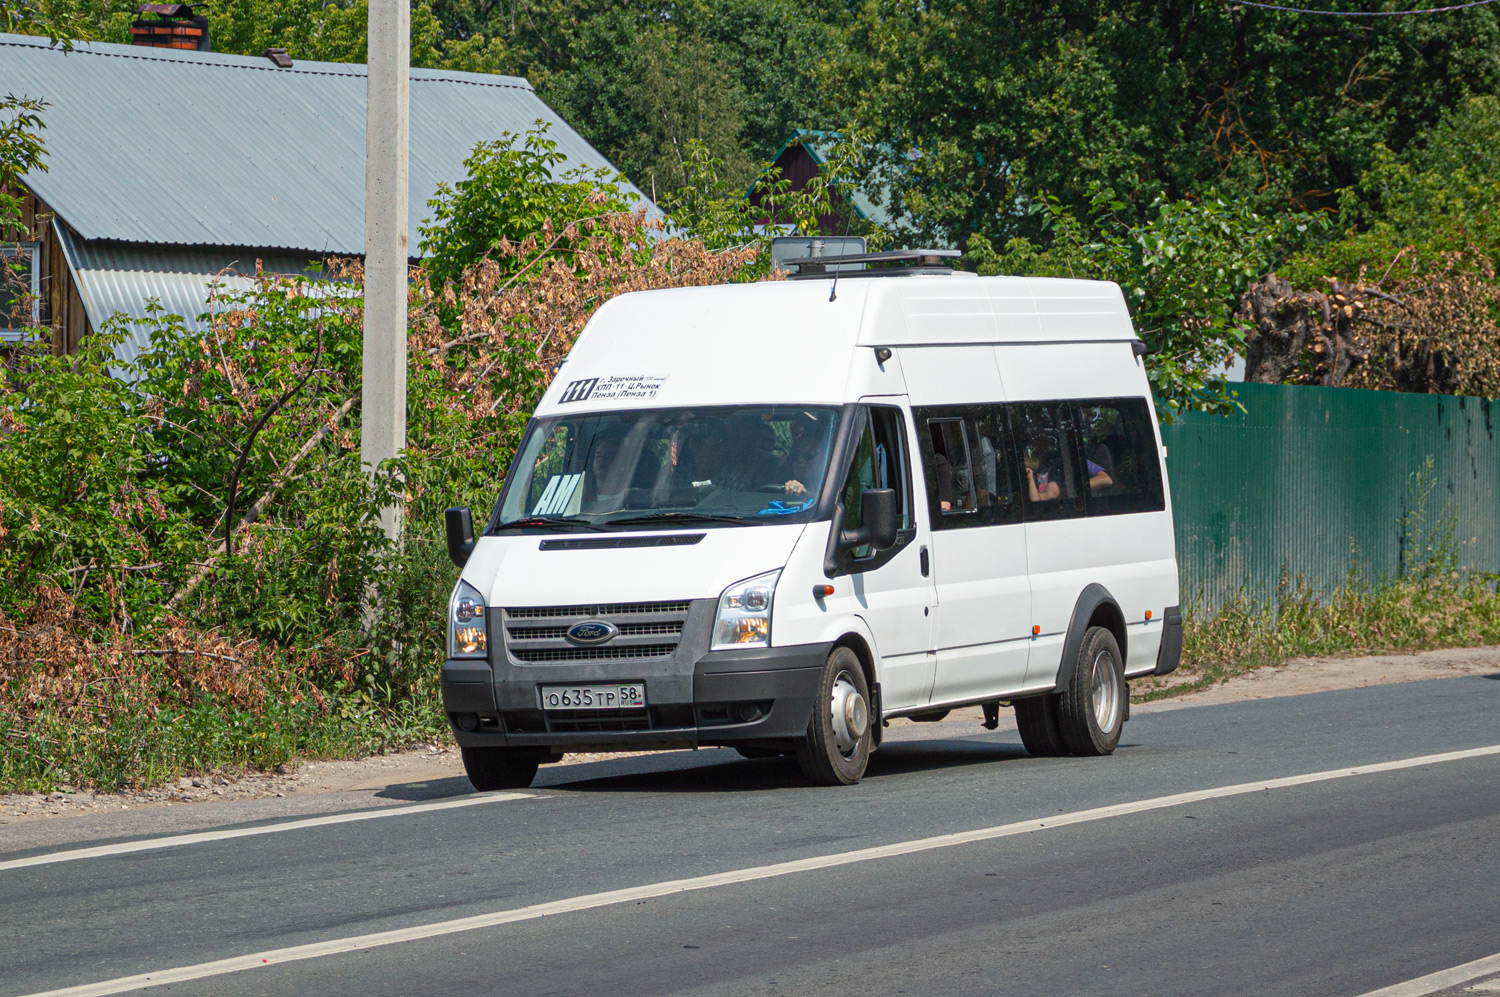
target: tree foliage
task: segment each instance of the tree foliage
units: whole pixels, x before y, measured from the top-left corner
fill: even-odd
[[[548,133],[548,125],[540,123],[523,137],[504,132],[497,140],[479,142],[465,163],[465,177],[451,186],[441,182],[428,206],[434,214],[422,229],[420,247],[428,279],[439,288],[458,279],[465,270],[483,259],[512,260],[508,247],[550,224],[591,216],[628,213],[635,209],[619,188],[619,177],[606,171],[581,167],[565,168],[567,160]],[[572,245],[546,246],[548,252],[568,252]]]
[[[1039,199],[1033,207],[1046,237],[1043,247],[1018,237],[997,252],[981,234],[975,237],[971,254],[981,273],[1005,273],[1110,280],[1120,284],[1138,332],[1151,352],[1146,368],[1164,418],[1183,408],[1225,412],[1234,406],[1226,369],[1243,346],[1244,327],[1233,315],[1240,295],[1278,259],[1277,248],[1291,230],[1308,227],[1307,217],[1272,220],[1216,197],[1194,202],[1157,199],[1137,222],[1127,204],[1105,189],[1093,190],[1088,221],[1081,221],[1054,198]]]
[[[1372,164],[1378,143],[1403,150],[1447,110],[1472,95],[1493,93],[1500,78],[1500,11],[1478,8],[1438,16],[1374,19],[1356,23],[1218,4],[1158,3],[908,3],[878,0],[861,8],[853,34],[825,74],[841,105],[892,152],[875,179],[890,188],[914,238],[952,244],[979,232],[997,245],[1016,235],[1035,235],[1037,219],[1023,209],[1034,194],[1045,190],[1071,212],[1087,212],[1091,182],[1109,186],[1135,213],[1145,213],[1158,191],[1175,201],[1213,186],[1224,199],[1270,213],[1328,206]]]
[[[442,510],[453,503],[488,507],[531,410],[586,320],[610,296],[629,291],[735,280],[755,259],[755,245],[712,251],[699,242],[665,235],[636,212],[622,210],[596,178],[506,180],[495,195],[519,199],[503,237],[480,242],[472,198],[503,151],[534,171],[549,155],[546,135],[533,132],[517,149],[491,150],[476,159],[479,181],[450,195],[445,219],[466,235],[432,234],[451,271],[441,280],[416,272],[411,297],[406,449],[372,479],[360,462],[357,417],[361,375],[362,273],[357,263],[335,261],[320,279],[257,274],[251,291],[215,295],[204,332],[189,333],[181,317],[158,312],[139,320],[116,319],[65,358],[28,344],[7,349],[0,367],[0,710],[9,736],[35,740],[47,722],[189,710],[204,702],[251,711],[296,701],[324,711],[401,708],[402,703],[431,703],[444,637],[439,622],[452,577],[442,534]],[[150,342],[124,380],[110,376],[114,343],[127,334]],[[406,531],[394,546],[379,529],[375,510],[393,502],[403,508]]]

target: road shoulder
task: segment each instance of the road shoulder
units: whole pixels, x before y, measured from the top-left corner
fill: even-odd
[[[97,795],[84,792],[0,796],[0,853],[104,837],[183,832],[211,826],[435,799],[470,791],[456,750],[446,745],[428,745],[409,751],[356,760],[314,761],[284,772],[189,777],[156,790]],[[1246,673],[1209,688],[1132,707],[1135,713],[1149,713],[1199,706],[1470,675],[1500,674],[1500,646],[1340,658],[1300,659]],[[984,733],[978,707],[953,711],[938,724],[894,720],[886,734],[893,741],[957,737]],[[626,755],[569,755],[563,765],[596,764]],[[1002,730],[1015,728],[1008,710],[1001,717]]]

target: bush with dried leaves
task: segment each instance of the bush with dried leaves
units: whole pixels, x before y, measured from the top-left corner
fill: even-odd
[[[441,528],[444,507],[492,503],[530,411],[589,317],[606,299],[629,291],[721,283],[746,278],[757,256],[756,245],[710,251],[697,241],[668,237],[641,214],[612,210],[606,191],[556,198],[577,212],[544,216],[533,232],[500,239],[455,281],[439,284],[417,270],[411,286],[407,449],[371,480],[359,463],[358,430],[362,274],[357,264],[337,261],[318,279],[257,274],[249,293],[217,295],[206,332],[190,335],[179,318],[163,314],[112,324],[71,358],[20,347],[5,354],[0,379],[0,711],[7,747],[0,782],[37,784],[68,768],[65,758],[28,756],[77,739],[37,740],[43,727],[81,723],[96,746],[109,744],[111,724],[209,705],[226,716],[297,708],[307,724],[321,715],[371,716],[427,703],[426,737],[438,732],[434,677],[443,652],[443,609],[452,579]],[[127,384],[108,375],[112,340],[127,334],[150,339]],[[403,506],[406,528],[398,546],[385,540],[373,511],[389,501]],[[126,781],[144,777],[139,757],[92,769]],[[380,612],[364,612],[372,589]]]

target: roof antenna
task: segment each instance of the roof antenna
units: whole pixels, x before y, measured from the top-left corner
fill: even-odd
[[[852,202],[845,198],[845,224],[840,243],[841,251],[847,239],[854,211]],[[832,302],[836,301],[836,290],[839,271],[841,267],[835,266],[829,301]],[[814,251],[814,255],[822,255],[820,251]]]

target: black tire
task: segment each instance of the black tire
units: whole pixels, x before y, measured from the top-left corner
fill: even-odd
[[[1081,756],[1101,756],[1111,754],[1118,745],[1128,708],[1128,691],[1123,675],[1122,655],[1114,635],[1105,627],[1092,627],[1087,630],[1081,643],[1067,690],[1061,694],[1058,706],[1058,720],[1063,739],[1071,753]]]
[[[872,743],[873,724],[880,720],[869,715],[869,691],[862,665],[857,655],[847,647],[834,648],[826,661],[806,736],[796,746],[796,756],[801,770],[808,779],[819,785],[853,785],[865,774]],[[853,729],[841,718],[835,731],[835,709],[853,714]],[[840,746],[841,736],[846,743]]]
[[[1026,750],[1034,757],[1057,757],[1069,754],[1059,726],[1059,695],[1048,694],[1018,699],[1014,701],[1018,730]]]
[[[483,792],[496,790],[526,788],[531,785],[542,757],[536,751],[495,746],[461,747],[461,756],[467,776],[476,791]]]

